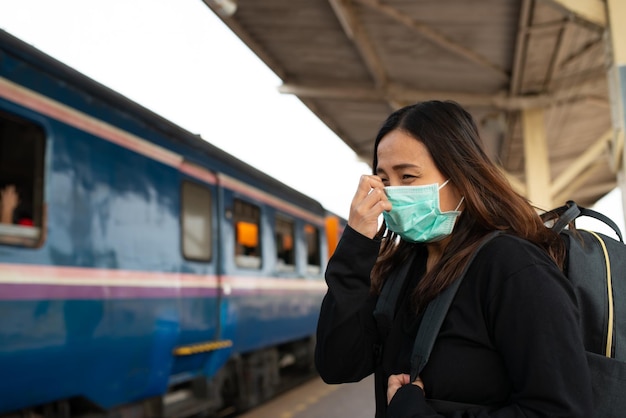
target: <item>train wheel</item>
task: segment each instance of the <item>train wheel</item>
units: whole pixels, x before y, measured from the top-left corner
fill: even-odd
[[[267,400],[272,398],[275,394],[280,382],[278,367],[278,352],[274,347],[242,356],[240,364],[239,383],[240,392],[238,409],[243,410],[249,409]]]

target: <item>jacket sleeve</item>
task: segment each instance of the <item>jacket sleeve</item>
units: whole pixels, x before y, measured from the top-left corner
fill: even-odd
[[[329,261],[326,272],[327,292],[322,303],[318,322],[315,361],[318,372],[326,383],[339,383],[356,382],[369,375],[374,371],[375,361],[374,345],[377,341],[377,332],[373,313],[377,297],[370,294],[370,274],[380,248],[380,241],[369,239],[347,226],[341,239],[333,255]]]

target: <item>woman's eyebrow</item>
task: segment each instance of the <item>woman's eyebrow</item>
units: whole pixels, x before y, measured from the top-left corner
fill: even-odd
[[[392,172],[393,171],[400,171],[406,169],[415,169],[420,170],[422,169],[421,165],[417,164],[405,163],[401,163],[403,164],[398,164],[391,167]],[[386,174],[386,171],[382,168],[377,168],[376,172],[377,176],[379,174]]]
[[[421,165],[417,164],[405,163],[401,164],[399,164],[392,166],[392,168],[394,171],[398,171],[400,170],[409,168],[414,169],[421,169]]]

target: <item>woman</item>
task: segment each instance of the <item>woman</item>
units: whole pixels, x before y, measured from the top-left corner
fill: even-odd
[[[566,251],[557,235],[545,227],[533,207],[512,189],[499,170],[484,153],[473,118],[456,103],[432,101],[405,107],[391,114],[376,137],[372,176],[362,176],[351,206],[348,225],[326,271],[326,278],[329,288],[320,310],[315,361],[320,374],[327,383],[355,382],[375,372],[376,417],[590,417],[592,405],[590,377],[578,324],[578,314],[571,286],[560,270]],[[483,237],[495,230],[504,231],[479,250],[458,290],[435,343],[429,360],[416,382],[409,381],[411,351],[425,305],[456,279]],[[376,322],[373,313],[382,286],[405,263],[410,263],[406,280],[395,308],[395,315],[389,327]],[[437,413],[425,399],[459,403],[453,412]],[[385,219],[379,229],[380,214]]]

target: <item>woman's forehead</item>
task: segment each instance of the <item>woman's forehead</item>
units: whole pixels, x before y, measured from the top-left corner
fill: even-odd
[[[423,142],[401,131],[392,131],[381,140],[377,148],[377,152],[378,166],[382,163],[395,165],[400,164],[408,164],[423,165],[432,160],[430,153]]]

